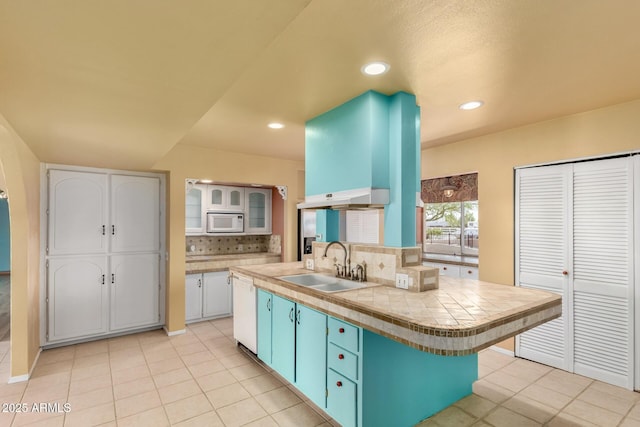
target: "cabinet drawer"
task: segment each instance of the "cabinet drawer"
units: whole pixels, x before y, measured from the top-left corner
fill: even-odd
[[[330,369],[327,370],[327,391],[327,411],[331,417],[335,419],[342,427],[355,427],[357,424],[357,385],[345,377]]]
[[[461,272],[461,277],[464,278],[474,279],[478,280],[478,268],[472,267],[460,266]]]
[[[358,381],[358,356],[335,345],[336,344],[329,343],[328,350],[328,367],[345,376]]]
[[[329,332],[329,341],[352,352],[359,353],[359,328],[329,316],[328,322]]]

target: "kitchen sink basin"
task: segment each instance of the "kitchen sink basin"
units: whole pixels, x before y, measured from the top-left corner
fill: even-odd
[[[279,279],[294,284],[307,287],[324,292],[337,292],[366,287],[366,283],[352,281],[318,273],[309,273],[311,274],[292,275],[279,277]]]

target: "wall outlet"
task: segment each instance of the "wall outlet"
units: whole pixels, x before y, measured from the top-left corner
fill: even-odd
[[[408,274],[396,273],[396,281],[395,279],[396,287],[399,288],[404,289],[408,289],[409,287],[409,278]]]
[[[306,269],[310,270],[314,270],[314,260],[312,259],[307,259],[305,265]]]

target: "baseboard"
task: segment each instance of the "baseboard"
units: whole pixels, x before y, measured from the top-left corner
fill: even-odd
[[[494,345],[494,346],[489,347],[490,349],[499,353],[501,353],[508,356],[515,357],[515,355],[514,351],[511,351]]]
[[[31,366],[28,374],[21,375],[17,376],[13,376],[9,378],[8,383],[9,384],[17,383],[22,382],[28,381],[32,375],[35,368],[39,359],[39,357],[42,351],[42,348],[38,348],[38,352],[32,365]]]
[[[165,325],[163,328],[167,336],[174,336],[181,335],[186,333],[186,329],[179,330],[175,331],[168,331]]]

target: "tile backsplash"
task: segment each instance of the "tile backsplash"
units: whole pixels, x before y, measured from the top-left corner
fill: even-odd
[[[236,254],[265,252],[281,254],[281,235],[245,235],[241,236],[186,236],[186,255],[217,255]]]
[[[402,273],[408,275],[408,291],[419,292],[438,288],[439,284],[438,269],[422,266],[422,256],[420,247],[399,248],[374,245],[354,244],[344,242],[352,269],[356,264],[366,265],[367,280],[389,286],[395,286],[396,273]],[[338,245],[333,245],[327,250],[328,242],[312,242],[313,253],[304,257],[305,260],[310,258],[314,260],[314,270],[318,271],[335,273],[335,263],[344,264],[345,251]],[[326,250],[327,256],[323,256]]]

